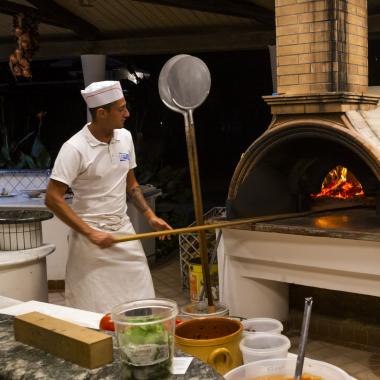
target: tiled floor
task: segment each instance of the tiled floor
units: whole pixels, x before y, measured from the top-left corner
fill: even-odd
[[[380,348],[378,353],[354,349],[321,341],[313,340],[308,342],[306,349],[306,355],[310,358],[325,361],[340,367],[359,380],[371,380],[380,379]],[[181,287],[181,275],[179,263],[178,259],[173,259],[163,264],[154,266],[151,270],[157,297],[162,297],[176,300],[179,306],[186,304],[188,300],[184,294]],[[64,293],[49,293],[49,302],[64,305]],[[292,346],[290,351],[297,354],[298,338],[291,338]]]

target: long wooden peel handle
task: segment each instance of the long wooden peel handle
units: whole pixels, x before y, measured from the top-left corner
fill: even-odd
[[[179,234],[188,233],[193,233],[206,230],[210,230],[243,224],[247,224],[263,222],[267,221],[284,219],[308,215],[312,212],[308,211],[309,212],[297,213],[291,213],[275,215],[264,216],[244,219],[233,220],[229,221],[210,224],[206,224],[198,226],[189,227],[167,230],[137,234],[125,236],[116,236],[115,238],[116,242],[123,242],[148,238],[153,238],[163,236],[175,235]]]
[[[116,242],[123,242],[148,238],[152,238],[187,233],[193,233],[205,230],[210,230],[244,224],[251,224],[276,220],[307,216],[318,213],[328,211],[347,209],[355,208],[364,206],[355,204],[346,206],[338,205],[331,205],[319,208],[321,209],[302,212],[287,213],[274,215],[262,216],[251,218],[233,220],[209,224],[197,225],[197,226],[152,232],[123,236],[115,236]]]

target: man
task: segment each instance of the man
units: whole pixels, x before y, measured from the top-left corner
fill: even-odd
[[[172,229],[165,221],[155,215],[146,202],[133,171],[136,166],[133,142],[130,132],[123,128],[124,122],[129,116],[122,90],[119,82],[111,81],[93,82],[81,92],[91,112],[92,122],[87,124],[77,133],[63,144],[55,162],[47,189],[45,203],[61,220],[71,227],[69,242],[69,254],[66,270],[65,289],[66,305],[74,307],[104,313],[109,312],[116,304],[136,299],[150,298],[155,296],[149,268],[140,241],[134,241],[115,244],[115,235],[136,234],[127,215],[126,193],[147,219],[151,227],[156,230]],[[64,196],[69,186],[74,194],[72,208],[66,204]]]

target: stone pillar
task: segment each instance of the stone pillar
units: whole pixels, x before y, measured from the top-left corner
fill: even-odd
[[[106,74],[105,69],[106,59],[106,55],[87,54],[89,55],[82,55],[81,58],[83,75],[84,79],[85,87],[94,82],[101,81],[105,80]],[[87,109],[87,121],[90,122],[91,120],[91,115]]]
[[[277,92],[288,94],[313,94],[329,92],[353,92],[360,93],[367,92],[368,80],[368,39],[367,16],[367,0],[275,0],[277,60]]]

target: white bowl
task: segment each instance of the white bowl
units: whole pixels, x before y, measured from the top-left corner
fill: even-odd
[[[284,335],[278,334],[259,333],[246,336],[242,339],[239,346],[242,353],[243,359],[244,364],[265,359],[286,358],[291,344],[289,339]]]
[[[241,321],[244,329],[243,332],[243,336],[244,336],[258,332],[262,332],[276,334],[280,334],[283,330],[283,324],[278,320],[270,318],[252,318]]]
[[[24,189],[20,191],[21,193],[26,195],[30,198],[35,198],[39,197],[42,193],[46,191],[45,189]]]
[[[285,358],[281,359],[271,359],[252,362],[236,368],[223,375],[225,380],[254,380],[263,376],[280,375],[293,378],[294,376],[296,364],[296,359],[288,359]],[[303,370],[304,375],[306,373],[321,377],[325,380],[352,380],[351,376],[341,369],[340,368],[325,362],[313,360],[305,358]]]

